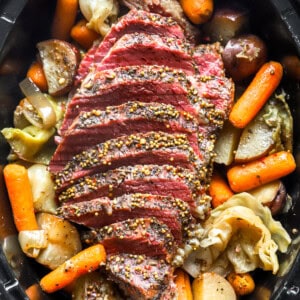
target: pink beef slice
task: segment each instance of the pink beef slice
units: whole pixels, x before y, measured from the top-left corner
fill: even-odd
[[[83,112],[79,114],[61,140],[50,163],[50,172],[55,173],[60,171],[66,162],[70,161],[75,155],[99,143],[103,143],[108,140],[118,138],[124,135],[128,135],[138,133],[145,133],[149,131],[159,131],[171,133],[185,133],[193,150],[200,158],[204,156],[199,147],[199,142],[198,125],[197,120],[187,113],[178,111],[175,107],[161,103],[128,102],[118,106],[107,107],[105,111],[97,110],[93,110],[89,112]],[[81,142],[84,135],[84,143]],[[203,140],[203,135],[200,140]]]
[[[67,203],[63,204],[58,210],[58,215],[72,222],[91,228],[97,229],[116,222],[124,221],[130,219],[145,217],[155,217],[161,222],[167,225],[175,239],[176,245],[182,245],[183,241],[188,237],[188,233],[195,221],[190,212],[189,207],[185,202],[180,199],[169,196],[165,196],[148,194],[141,194],[128,194],[112,199],[105,197],[98,198],[73,204]]]
[[[120,253],[139,254],[151,257],[158,257],[164,259],[168,262],[171,262],[177,248],[172,234],[169,228],[154,217],[150,218],[137,218],[111,224],[98,229],[93,229],[82,233],[82,239],[85,244],[90,245],[101,243],[105,248],[107,254],[112,255]]]
[[[180,4],[177,0],[122,0],[121,2],[131,9],[137,9],[151,12],[159,14],[164,16],[171,17],[184,29],[186,38],[193,42],[198,43],[200,39],[200,32],[198,28],[191,23],[185,15]]]
[[[102,41],[97,41],[87,53],[86,53],[79,66],[76,79],[77,83],[81,82],[86,75],[93,69],[95,63],[100,63],[114,44],[120,38],[125,34],[140,32],[151,34],[160,35],[167,37],[182,39],[185,39],[184,31],[177,23],[176,21],[169,17],[164,17],[158,14],[146,12],[147,11],[137,10],[133,9],[119,19],[117,23],[113,25],[111,29]]]
[[[144,133],[139,133],[120,137],[120,138],[110,140],[87,149],[73,157],[71,161],[65,161],[60,158],[57,163],[61,163],[62,169],[55,175],[55,180],[57,188],[64,188],[74,181],[82,177],[93,174],[97,172],[103,172],[123,166],[128,166],[136,164],[144,165],[153,164],[162,165],[167,164],[176,166],[180,166],[193,171],[200,171],[203,166],[203,163],[191,148],[188,140],[185,134],[172,134],[161,132],[150,132]]]
[[[149,103],[150,102],[158,102],[168,104],[175,106],[178,110],[187,112],[197,118],[200,124],[205,124],[224,119],[232,106],[234,87],[232,81],[226,77],[204,76],[199,75],[187,76],[184,72],[166,67],[156,66],[144,66],[133,66],[116,68],[113,70],[107,70],[89,74],[82,83],[81,87],[68,104],[66,114],[60,132],[62,136],[81,111],[90,111],[94,109],[104,110],[107,106],[120,105],[131,100]]]
[[[100,63],[95,66],[97,71],[112,69],[119,67],[134,65],[154,65],[167,66],[174,69],[181,69],[187,74],[191,75],[198,71],[197,66],[192,57],[193,46],[181,39],[177,39],[169,37],[163,37],[156,35],[152,35],[144,33],[133,33],[124,35],[113,45],[107,54]]]
[[[161,299],[168,300],[175,299],[176,291],[176,286],[174,283],[173,278],[174,268],[163,260],[143,255],[135,255],[123,253],[113,255],[108,255],[106,265],[106,270],[109,278],[116,283],[124,293],[127,298],[125,299],[148,300],[157,300]]]
[[[149,193],[155,195],[170,196],[178,198],[188,203],[192,213],[195,217],[199,217],[198,212],[202,218],[204,214],[209,208],[209,200],[205,193],[207,187],[206,182],[206,178],[200,178],[202,174],[180,167],[176,167],[169,165],[158,166],[158,165],[136,165],[132,166],[121,167],[104,173],[98,173],[88,176],[83,177],[70,186],[65,190],[57,194],[58,200],[61,204],[65,202],[76,203],[90,200],[101,197],[108,197],[112,198],[127,194],[141,193],[145,194]]]

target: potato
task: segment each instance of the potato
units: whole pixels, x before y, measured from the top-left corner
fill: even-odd
[[[262,204],[270,208],[272,215],[275,215],[281,212],[283,208],[286,203],[287,198],[287,194],[286,189],[284,185],[280,180],[275,180],[277,181],[274,181],[254,189],[249,191],[249,193],[259,200]]]
[[[46,248],[41,250],[38,257],[37,256],[36,261],[45,266],[51,269],[55,269],[61,264],[76,254],[81,250],[81,242],[79,234],[77,230],[71,223],[56,216],[51,214],[45,213],[37,213],[37,221],[40,228],[45,231],[47,238],[48,243]]]
[[[192,286],[193,294],[193,299],[196,300],[219,299],[217,300],[233,300],[238,299],[233,288],[229,282],[225,278],[221,276],[216,273],[211,272],[207,272],[202,274],[197,278],[193,282]]]
[[[249,11],[243,7],[237,6],[233,6],[229,7],[225,6],[223,7],[216,7],[215,11],[211,19],[203,25],[203,35],[211,42],[220,42],[224,46],[232,38],[246,31],[249,26]]]
[[[228,75],[236,82],[243,80],[256,73],[263,63],[265,63],[267,59],[267,48],[265,42],[257,36],[252,34],[249,34],[230,39],[226,45],[222,54],[225,69]]]
[[[257,159],[266,155],[275,147],[275,142],[274,135],[276,128],[274,127],[270,128],[263,119],[261,115],[265,112],[263,110],[242,132],[238,146],[236,152],[234,160],[238,163],[242,163]]]
[[[238,145],[241,132],[241,130],[237,128],[236,128],[229,122],[225,122],[224,126],[215,145],[215,150],[214,148],[216,155],[215,162],[219,164],[221,164],[230,165],[232,162],[234,158],[234,152],[236,149]]]
[[[75,74],[80,60],[80,54],[77,48],[69,43],[64,41],[55,39],[39,42],[37,46],[41,60],[43,65],[43,69],[47,80],[48,86],[48,91],[50,95],[55,96],[60,96],[65,94],[69,92],[72,86],[74,79]]]

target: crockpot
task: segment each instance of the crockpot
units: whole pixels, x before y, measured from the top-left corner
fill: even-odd
[[[49,30],[54,10],[55,1],[39,0],[0,0],[0,129],[12,126],[13,111],[22,96],[17,84],[22,80],[29,65],[36,55],[35,44],[49,36]],[[288,211],[278,217],[291,236],[293,240],[288,252],[280,257],[280,269],[276,277],[268,272],[257,271],[255,275],[257,286],[255,292],[246,299],[286,299],[300,299],[300,224],[299,220],[300,212],[300,82],[285,79],[283,83],[294,118],[294,152],[297,163],[297,170],[285,179],[285,183],[293,203]],[[251,29],[265,40],[268,45],[270,58],[277,60],[285,54],[294,54],[300,56],[300,0],[239,0],[250,9],[251,16]],[[16,233],[10,213],[10,209],[2,177],[1,176],[0,210],[0,299],[28,299],[24,291],[29,286],[38,281],[46,271],[33,261],[23,255],[18,245]],[[0,135],[0,158],[1,166],[5,165],[9,148],[3,137]],[[53,295],[44,295],[45,299],[67,299],[62,291]],[[215,0],[215,6],[219,2]]]

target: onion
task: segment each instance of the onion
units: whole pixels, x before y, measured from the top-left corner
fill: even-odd
[[[56,122],[56,115],[54,110],[50,102],[47,98],[32,81],[30,78],[26,78],[18,84],[26,97],[28,101],[24,103],[24,116],[34,125],[40,128],[46,129],[55,126]],[[30,108],[29,102],[32,106]]]
[[[30,257],[35,258],[39,255],[41,249],[43,249],[47,247],[48,243],[48,238],[46,233],[45,230],[23,230],[25,231],[20,231],[18,237],[20,245],[22,250],[26,255]]]

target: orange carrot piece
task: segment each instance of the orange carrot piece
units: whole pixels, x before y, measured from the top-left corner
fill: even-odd
[[[214,7],[214,5],[213,0],[180,0],[180,3],[185,14],[193,24],[200,24],[204,23],[209,20],[212,15]]]
[[[263,184],[276,180],[289,174],[295,170],[296,164],[294,158],[292,154],[286,151],[282,151],[270,155],[258,160],[250,162],[246,164],[240,165],[235,166],[228,170],[227,175],[230,187],[233,191],[237,192],[241,192],[245,191],[250,190]]]
[[[39,229],[36,219],[34,211],[33,200],[32,192],[30,182],[28,176],[27,169],[23,166],[16,164],[9,164],[4,167],[3,172],[9,198],[13,212],[13,216],[16,227],[19,232],[25,230],[35,230]]]
[[[54,270],[49,273],[42,278],[40,282],[41,287],[45,292],[50,293],[54,292],[67,286],[73,282],[82,275],[93,271],[99,268],[101,264],[105,263],[106,259],[106,253],[104,248],[101,244],[97,244],[81,251],[66,261]]]
[[[228,199],[234,195],[234,194],[230,188],[226,181],[219,173],[215,171],[213,174],[210,185],[209,189],[209,193],[212,198],[212,204],[213,208],[215,208],[227,201]]]
[[[247,295],[253,292],[255,288],[255,283],[252,277],[249,273],[246,273],[240,274],[232,272],[227,277],[227,279],[234,289],[238,296],[242,296]]]
[[[72,27],[70,35],[71,35],[72,39],[85,49],[89,49],[93,44],[93,42],[99,38],[100,38],[100,35],[96,32],[94,30],[90,29],[86,26],[87,22],[86,20],[82,19]]]
[[[40,287],[37,283],[34,284],[28,287],[25,291],[26,295],[28,296],[29,300],[41,300],[43,299],[43,295],[42,291]]]
[[[79,5],[79,1],[77,0],[57,0],[55,12],[52,24],[51,30],[51,34],[53,38],[64,40],[68,40],[70,36],[70,33],[71,29],[75,22]]]
[[[177,291],[177,300],[191,300],[193,299],[191,285],[190,279],[187,273],[181,269],[176,269],[174,273],[174,281],[176,285]]]
[[[37,61],[36,61],[32,63],[27,72],[27,77],[31,79],[39,88],[42,92],[47,92],[48,90],[48,85],[46,77],[44,73],[43,67],[41,63]]]
[[[283,72],[283,68],[281,64],[275,61],[271,61],[264,64],[256,74],[252,81],[245,91],[234,105],[229,117],[230,122],[237,128],[242,128],[246,127],[249,122],[253,119],[269,98],[277,88],[281,80]]]

